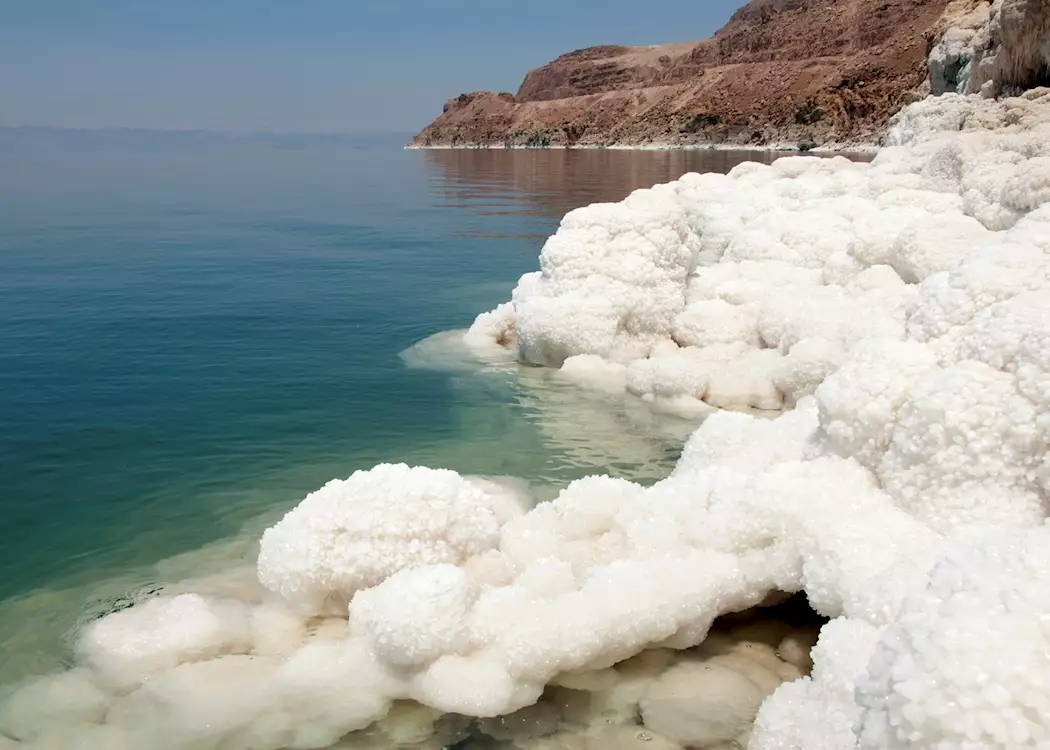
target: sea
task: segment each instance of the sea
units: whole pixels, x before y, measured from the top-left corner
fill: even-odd
[[[90,131],[0,128],[0,684],[56,669],[70,661],[72,636],[80,624],[175,582],[252,559],[260,532],[324,482],[384,462],[444,467],[470,474],[517,477],[542,501],[574,479],[601,472],[649,483],[668,474],[694,424],[653,414],[621,396],[579,391],[536,367],[471,365],[436,338],[423,350],[415,345],[439,333],[468,327],[476,315],[508,299],[519,275],[538,269],[538,251],[567,211],[697,171],[724,172],[744,160],[770,161],[780,154],[724,151],[403,150],[404,136],[228,135],[202,132]]]

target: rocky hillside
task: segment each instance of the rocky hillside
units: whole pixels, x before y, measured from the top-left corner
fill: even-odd
[[[464,94],[446,103],[443,114],[411,141],[413,146],[478,146],[617,145],[721,143],[738,145],[860,143],[875,141],[888,119],[926,79],[926,58],[938,37],[947,0],[754,0],[734,14],[728,24],[707,41],[646,47],[603,46],[574,51],[528,74],[516,94],[483,92]]]

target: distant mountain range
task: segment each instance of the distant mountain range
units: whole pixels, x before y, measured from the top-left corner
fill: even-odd
[[[185,142],[211,142],[250,141],[261,142],[328,141],[369,143],[388,142],[402,142],[406,133],[313,133],[239,132],[197,129],[177,129],[116,127],[106,128],[85,128],[42,126],[0,126],[0,139],[7,141],[23,138],[42,139],[52,138],[61,140],[80,139],[85,141],[130,143],[154,141],[158,139],[177,140]]]

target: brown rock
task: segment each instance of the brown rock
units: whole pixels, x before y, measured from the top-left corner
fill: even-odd
[[[799,143],[868,143],[876,141],[889,118],[923,82],[930,38],[949,0],[755,0],[734,13],[728,24],[707,41],[644,47],[603,46],[577,50],[527,74],[516,95],[476,92],[448,101],[444,113],[411,141],[414,146],[552,146],[669,145]]]

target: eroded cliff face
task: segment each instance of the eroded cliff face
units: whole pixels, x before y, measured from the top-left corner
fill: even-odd
[[[926,80],[926,58],[944,27],[948,0],[754,0],[734,14],[728,24],[707,41],[646,47],[604,46],[575,51],[529,73],[516,94],[480,92],[463,95],[446,103],[444,113],[411,141],[414,146],[685,145],[714,143],[739,145],[796,144],[854,144],[875,142],[890,116],[915,97],[913,92]]]

